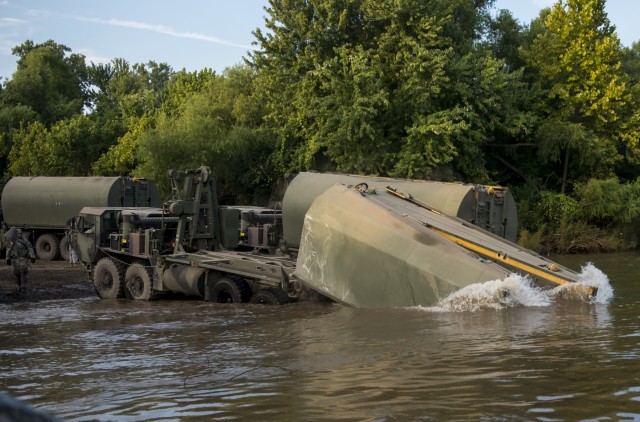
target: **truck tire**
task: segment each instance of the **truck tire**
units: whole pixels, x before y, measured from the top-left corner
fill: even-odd
[[[70,260],[69,240],[67,236],[63,236],[60,240],[59,246],[60,252],[60,256],[62,260],[69,262]]]
[[[58,258],[59,254],[59,239],[54,235],[50,233],[46,233],[39,236],[36,241],[35,250],[36,253],[39,258],[44,261],[52,261]]]
[[[151,298],[153,290],[152,281],[153,277],[151,271],[139,263],[135,263],[130,265],[125,274],[125,293],[128,298],[134,300],[148,300]]]
[[[215,284],[213,288],[212,301],[216,303],[243,303],[248,301],[251,296],[251,289],[247,282],[243,279],[234,277],[230,277],[226,276],[219,279]]]
[[[93,279],[97,294],[101,299],[111,299],[124,297],[124,286],[122,272],[122,266],[118,264],[111,258],[106,257],[101,259],[100,259],[94,268]]]
[[[280,305],[285,304],[289,302],[289,298],[287,294],[281,289],[273,287],[260,289],[252,296],[250,302],[254,304],[275,305]]]

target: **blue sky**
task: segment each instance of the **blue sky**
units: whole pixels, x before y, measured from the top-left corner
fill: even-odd
[[[123,58],[131,63],[166,62],[176,70],[184,68],[190,71],[199,70],[208,67],[219,72],[242,61],[242,57],[252,48],[253,36],[251,31],[263,26],[265,0],[184,0],[180,2],[164,0],[111,0],[107,1],[71,0],[0,0],[0,77],[10,77],[16,67],[16,57],[11,55],[11,48],[29,39],[38,44],[49,39],[72,48],[72,52],[84,54],[90,62],[107,62],[114,58]],[[624,46],[640,39],[640,30],[636,22],[640,13],[640,0],[608,0],[606,9]],[[509,9],[522,23],[529,23],[542,8],[554,4],[553,0],[496,0],[496,9]]]

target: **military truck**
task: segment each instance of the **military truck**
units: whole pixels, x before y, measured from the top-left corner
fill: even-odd
[[[171,171],[169,175],[172,189],[171,197],[161,208],[145,207],[85,207],[73,221],[72,241],[80,259],[84,263],[100,297],[104,299],[126,297],[136,300],[146,300],[157,295],[170,292],[202,297],[214,302],[249,302],[282,304],[301,295],[301,286],[289,281],[296,262],[284,251],[277,252],[274,227],[279,219],[278,213],[259,207],[241,207],[219,206],[215,184],[208,166],[197,169],[182,171]]]
[[[160,195],[153,181],[126,177],[39,177],[13,177],[4,186],[1,198],[1,218],[2,234],[12,227],[22,228],[24,235],[29,237],[35,248],[36,253],[41,260],[69,259],[68,238],[64,235],[68,220],[77,215],[83,206],[144,206],[161,207]]]
[[[222,206],[218,204],[215,182],[207,166],[196,169],[170,172],[171,198],[161,207],[85,207],[73,221],[72,242],[100,297],[105,299],[126,297],[136,300],[145,300],[170,292],[202,297],[206,300],[221,303],[249,302],[267,304],[280,304],[312,297],[328,298],[351,306],[364,307],[431,305],[451,292],[470,284],[507,277],[511,272],[519,272],[554,285],[577,282],[577,274],[504,239],[509,212],[503,208],[497,213],[501,237],[486,231],[487,220],[474,218],[479,224],[453,216],[433,207],[433,202],[447,207],[452,195],[432,195],[425,185],[394,179],[385,180],[386,187],[369,187],[383,182],[364,177],[347,176],[336,183],[316,174],[294,178],[287,188],[281,210],[256,207]],[[505,191],[493,189],[489,196],[500,192],[498,203],[504,205]],[[454,200],[462,204],[468,195],[463,193]],[[588,289],[585,294],[594,295],[596,290]]]

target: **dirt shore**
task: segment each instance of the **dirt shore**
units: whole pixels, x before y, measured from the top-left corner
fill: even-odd
[[[84,266],[78,264],[71,266],[67,261],[44,261],[38,260],[32,264],[28,276],[27,291],[23,293],[17,291],[17,285],[12,267],[6,264],[5,260],[0,260],[0,304],[23,302],[37,302],[47,300],[91,297],[96,295],[93,285],[90,283],[88,274]]]

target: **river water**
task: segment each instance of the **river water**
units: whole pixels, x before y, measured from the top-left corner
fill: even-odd
[[[591,303],[564,295],[548,296],[529,286],[488,286],[437,307],[375,310],[354,309],[334,304],[303,303],[282,306],[224,305],[188,300],[163,300],[143,302],[86,299],[0,305],[0,390],[67,421],[140,421],[241,420],[280,421],[531,420],[640,420],[640,253],[561,257],[557,260],[577,270],[589,260],[610,278],[601,282],[602,299]]]

